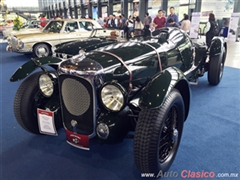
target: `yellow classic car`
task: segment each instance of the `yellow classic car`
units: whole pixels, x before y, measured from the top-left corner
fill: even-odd
[[[76,40],[87,39],[91,34],[92,30],[97,29],[103,28],[94,20],[86,19],[69,19],[67,20],[54,20],[49,22],[42,31],[37,33],[31,34],[22,34],[13,36],[8,38],[8,45],[6,49],[8,51],[21,53],[26,54],[33,53],[35,57],[39,57],[50,56],[52,53],[52,48],[56,45],[62,43]],[[112,30],[101,29],[97,31],[97,36],[109,36]]]

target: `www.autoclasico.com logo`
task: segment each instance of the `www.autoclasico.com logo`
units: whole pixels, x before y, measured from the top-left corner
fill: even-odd
[[[208,179],[208,178],[211,179],[216,177],[223,178],[231,177],[235,178],[238,177],[238,173],[216,173],[212,171],[203,171],[205,170],[200,171],[182,170],[181,173],[179,173],[176,171],[163,172],[161,169],[157,175],[156,175],[153,173],[141,173],[141,177],[165,178],[175,178],[179,177],[179,174],[182,178],[187,179],[201,178]]]

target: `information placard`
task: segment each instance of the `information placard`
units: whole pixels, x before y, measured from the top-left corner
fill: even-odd
[[[40,133],[45,134],[51,135],[55,135],[56,137],[57,133],[54,121],[54,112],[49,111],[40,109],[37,109],[38,116],[38,120],[39,128]]]
[[[229,42],[235,42],[237,40],[238,32],[238,26],[240,18],[240,13],[232,13],[231,17],[230,18],[228,33],[227,40]]]
[[[192,15],[191,23],[190,34],[190,38],[196,39],[197,38],[198,38],[199,29],[200,19],[201,13],[199,12],[193,12]]]

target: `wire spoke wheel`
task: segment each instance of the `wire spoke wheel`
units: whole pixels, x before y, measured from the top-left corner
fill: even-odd
[[[174,144],[176,141],[178,133],[177,126],[177,115],[176,108],[174,107],[172,107],[169,112],[167,116],[167,118],[164,124],[162,132],[160,137],[159,148],[159,159],[160,163],[162,163],[171,155],[173,148]]]
[[[160,107],[151,109],[144,109],[140,112],[138,120],[134,137],[134,157],[135,163],[137,167],[141,173],[154,173],[156,178],[159,176],[159,172],[166,172],[169,168],[173,162],[177,152],[180,142],[183,128],[183,124],[185,119],[185,108],[183,100],[181,95],[178,90],[174,89],[169,93],[166,99]]]

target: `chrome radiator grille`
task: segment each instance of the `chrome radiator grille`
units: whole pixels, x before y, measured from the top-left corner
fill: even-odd
[[[84,79],[79,77],[68,75],[60,75],[59,80],[60,82],[61,100],[63,116],[63,119],[65,126],[68,130],[75,131],[80,134],[84,134],[89,135],[93,133],[94,125],[94,114],[93,95],[93,91],[92,87],[90,83]],[[77,123],[76,127],[72,127],[72,121],[76,121]]]
[[[76,116],[79,116],[84,114],[88,109],[90,105],[90,95],[88,91],[85,86],[84,86],[76,80],[74,79],[66,78],[62,83],[62,93],[63,101],[68,111],[72,114]],[[81,105],[81,106],[79,105],[80,103]]]

